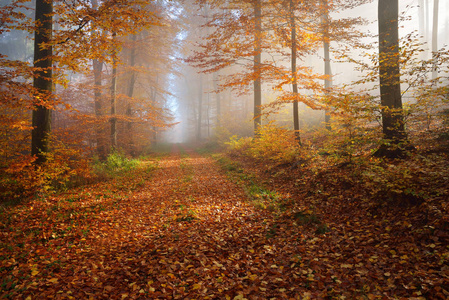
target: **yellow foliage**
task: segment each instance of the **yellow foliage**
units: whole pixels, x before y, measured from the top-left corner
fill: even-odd
[[[299,144],[295,137],[294,132],[284,127],[278,127],[274,124],[270,122],[269,124],[260,127],[257,133],[257,138],[254,139],[251,145],[249,152],[253,158],[268,160],[279,163],[293,162],[299,155]]]
[[[240,152],[255,159],[264,160],[268,160],[277,163],[286,163],[295,161],[299,157],[300,153],[299,146],[294,134],[292,131],[284,127],[279,127],[272,123],[260,127],[255,138],[248,137],[240,138],[234,135],[226,143],[231,150]]]

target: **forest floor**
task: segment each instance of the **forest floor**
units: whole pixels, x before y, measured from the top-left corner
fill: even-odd
[[[137,169],[105,182],[82,186],[62,193],[43,196],[18,205],[0,208],[0,297],[8,299],[315,299],[443,299],[449,298],[449,228],[447,196],[442,188],[438,204],[413,198],[403,199],[400,206],[375,206],[360,200],[364,195],[347,173],[347,166],[326,170],[318,174],[302,174],[309,178],[300,182],[302,169],[288,166],[268,170],[254,162],[238,157],[201,155],[193,151],[175,147],[172,153],[151,158]]]

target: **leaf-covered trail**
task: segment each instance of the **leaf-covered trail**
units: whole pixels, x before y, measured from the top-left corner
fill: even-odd
[[[31,203],[32,207],[22,206],[10,220],[2,220],[2,242],[12,246],[2,249],[2,268],[1,277],[5,278],[2,289],[2,297],[34,299],[50,298],[65,299],[82,299],[91,297],[95,299],[200,299],[233,298],[239,295],[255,295],[261,299],[276,295],[281,298],[285,291],[291,287],[288,277],[282,276],[284,264],[275,254],[276,248],[266,237],[265,211],[256,209],[246,202],[243,190],[227,180],[211,159],[194,154],[182,155],[177,154],[160,159],[156,170],[137,174],[62,195]]]
[[[94,294],[102,293],[107,299],[116,294],[121,298],[128,296],[132,298],[171,298],[184,299],[189,296],[202,298],[224,296],[229,289],[229,294],[234,295],[240,283],[239,278],[245,276],[247,264],[241,265],[240,258],[251,252],[247,245],[253,234],[263,233],[261,217],[253,208],[244,202],[245,194],[221,175],[210,159],[196,156],[182,157],[176,155],[159,161],[159,169],[151,180],[140,191],[136,192],[128,199],[129,203],[121,203],[118,210],[103,214],[102,219],[110,220],[99,230],[92,229],[92,244],[96,246],[90,251],[102,255],[96,259],[98,263],[95,272],[98,277],[97,281],[104,285],[97,288]],[[86,282],[81,282],[80,288],[85,287]],[[95,286],[95,280],[88,285]],[[110,268],[114,273],[107,272]]]
[[[249,202],[245,190],[229,180],[212,159],[190,151],[177,150],[170,155],[150,161],[142,168],[109,181],[72,190],[65,193],[34,200],[27,204],[1,209],[0,214],[0,298],[23,299],[301,299],[345,298],[354,299],[392,299],[397,295],[423,300],[421,289],[433,290],[432,299],[444,299],[448,268],[444,249],[441,254],[428,252],[440,246],[437,242],[417,248],[412,240],[397,239],[398,247],[392,247],[391,243],[394,233],[388,227],[383,231],[362,216],[352,216],[353,211],[339,211],[346,216],[341,220],[324,213],[322,222],[329,224],[330,232],[316,232],[316,222],[301,199],[286,199],[295,205],[282,211],[258,208]]]

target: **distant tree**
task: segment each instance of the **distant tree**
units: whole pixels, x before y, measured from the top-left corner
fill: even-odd
[[[95,114],[98,120],[103,115],[102,100],[102,76],[104,61],[100,58],[93,58],[92,63],[93,72],[94,78],[94,104]],[[105,146],[106,142],[104,138],[102,124],[96,124],[96,150],[99,157],[102,160],[106,158],[106,151]],[[94,39],[98,35],[105,34],[99,29],[92,29],[91,35]],[[92,9],[97,12],[99,5],[98,0],[92,0]],[[92,27],[94,28],[97,26],[93,25]]]
[[[438,76],[437,56],[438,46],[438,24],[439,4],[439,0],[434,0],[433,15],[432,37],[432,79],[435,80]]]
[[[262,109],[261,111],[262,100],[261,69],[262,42],[262,4],[261,0],[253,0],[254,12],[254,51],[254,113],[254,130],[256,133],[261,125],[261,117]]]
[[[329,26],[329,5],[328,0],[322,0],[323,17],[322,15],[323,30],[322,34],[323,36],[324,58],[324,63],[325,77],[326,75],[325,82],[325,93],[328,94],[330,89],[332,86],[332,75],[330,59],[330,49]],[[327,129],[331,130],[330,120],[331,122],[331,115],[329,111],[325,111],[325,125]]]
[[[298,91],[297,68],[297,45],[296,26],[296,22],[295,13],[297,4],[295,0],[289,0],[290,17],[291,45],[291,61],[292,83],[292,89],[293,95],[296,99],[298,96]],[[299,105],[298,101],[293,101],[293,115],[295,136],[299,145],[301,142],[299,131],[300,128],[299,123]]]
[[[117,59],[118,53],[118,49],[114,48],[112,52],[112,73],[110,93],[111,107],[111,116],[110,120],[111,124],[111,129],[110,133],[111,141],[111,147],[113,151],[117,149],[117,118],[116,114],[117,106],[117,66],[118,62]],[[115,41],[116,39],[116,34],[115,30],[112,34],[112,40]]]
[[[197,141],[201,141],[202,137],[201,133],[202,133],[203,112],[203,92],[204,94],[203,87],[203,75],[199,73],[198,86],[198,90],[197,88],[198,96],[198,107],[196,131],[196,139]]]
[[[297,63],[302,61],[306,55],[315,54],[319,47],[320,37],[319,10],[319,2],[313,1],[283,0],[274,3],[276,8],[269,15],[271,19],[268,26],[273,29],[274,34],[271,42],[273,45],[272,53],[275,53],[275,57],[279,57],[279,61],[284,60],[289,62],[289,67],[283,64],[277,62],[272,66],[270,72],[275,75],[269,78],[275,85],[275,90],[280,92],[276,100],[266,105],[276,109],[287,103],[293,103],[293,127],[298,144],[301,144],[300,132],[299,103],[303,103],[314,109],[320,108],[310,94],[316,94],[323,88],[317,81],[323,78],[323,76],[314,72],[312,68],[302,63]]]
[[[133,113],[132,101],[131,100],[134,96],[134,92],[137,79],[137,73],[134,69],[136,64],[136,55],[137,57],[136,48],[137,46],[136,41],[137,39],[134,33],[131,38],[131,49],[129,57],[129,63],[130,71],[131,75],[129,81],[127,91],[128,102],[126,110],[126,114],[129,119],[127,123],[127,131],[129,140],[130,152],[134,155],[135,149],[133,133],[133,129],[132,127],[133,123],[131,120]]]
[[[213,29],[203,40],[188,61],[192,66],[200,68],[205,73],[212,73],[228,67],[236,67],[236,71],[231,76],[223,72],[221,84],[218,88],[233,88],[243,94],[251,91],[254,97],[253,103],[254,133],[260,125],[262,118],[262,80],[269,64],[262,60],[262,52],[270,48],[265,38],[264,17],[264,8],[268,5],[269,1],[256,0],[232,1],[219,0],[211,1],[197,0],[202,5],[208,5],[212,13],[205,26]]]

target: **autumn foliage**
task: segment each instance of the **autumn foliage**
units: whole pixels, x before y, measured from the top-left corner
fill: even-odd
[[[282,0],[144,1],[138,0],[44,1],[46,5],[53,4],[51,31],[44,32],[41,20],[33,20],[33,1],[7,0],[0,7],[0,45],[9,45],[0,56],[0,299],[403,299],[449,299],[449,117],[448,98],[449,50],[442,48],[426,55],[425,44],[415,32],[398,37],[397,1],[378,1],[379,12],[384,9],[393,15],[381,14],[378,45],[364,44],[364,39],[374,38],[360,27],[369,23],[359,17],[339,18],[340,10],[354,9],[371,1],[312,1]],[[330,64],[348,65],[362,76],[334,85]],[[53,53],[49,57],[33,58],[31,38],[40,31],[48,36],[36,49]],[[164,131],[180,122],[183,129],[166,133],[165,139],[195,136],[196,144],[163,143]],[[33,122],[33,116],[42,108],[49,116],[41,122]],[[37,148],[31,132],[44,129]],[[46,68],[38,66],[43,60],[52,61]],[[317,58],[324,71],[309,61]],[[46,90],[35,80],[44,78]]]
[[[169,73],[173,65],[169,60],[170,52],[176,48],[175,36],[177,31],[175,23],[170,20],[165,12],[169,4],[161,5],[144,1],[107,1],[77,2],[71,5],[61,2],[53,3],[54,16],[51,40],[39,46],[42,51],[52,48],[52,92],[48,94],[31,82],[49,73],[37,64],[33,67],[31,50],[26,43],[29,34],[39,30],[41,23],[33,21],[34,9],[29,1],[7,1],[1,8],[0,34],[15,47],[25,49],[16,53],[9,51],[8,56],[1,54],[1,83],[0,117],[1,133],[0,177],[2,182],[1,197],[5,199],[19,197],[62,186],[78,177],[90,177],[89,167],[95,154],[104,160],[112,147],[110,140],[110,125],[112,121],[117,122],[118,148],[130,155],[138,155],[147,151],[157,132],[163,130],[171,123],[170,113],[163,108],[167,92],[162,79]],[[114,79],[118,82],[117,107],[114,115],[110,115],[110,82]],[[39,121],[33,128],[31,117],[41,108],[49,111],[50,117]],[[113,52],[117,53],[118,68],[117,78],[113,78],[110,70]],[[31,132],[37,131],[38,127],[45,127],[43,135],[37,138],[43,142],[37,145],[35,140],[31,141]],[[100,72],[92,69],[94,65],[101,67]],[[16,36],[22,37],[24,41],[15,41]],[[34,158],[29,151],[31,142],[33,150]],[[112,28],[118,38],[112,39]],[[152,55],[145,55],[153,49]]]

